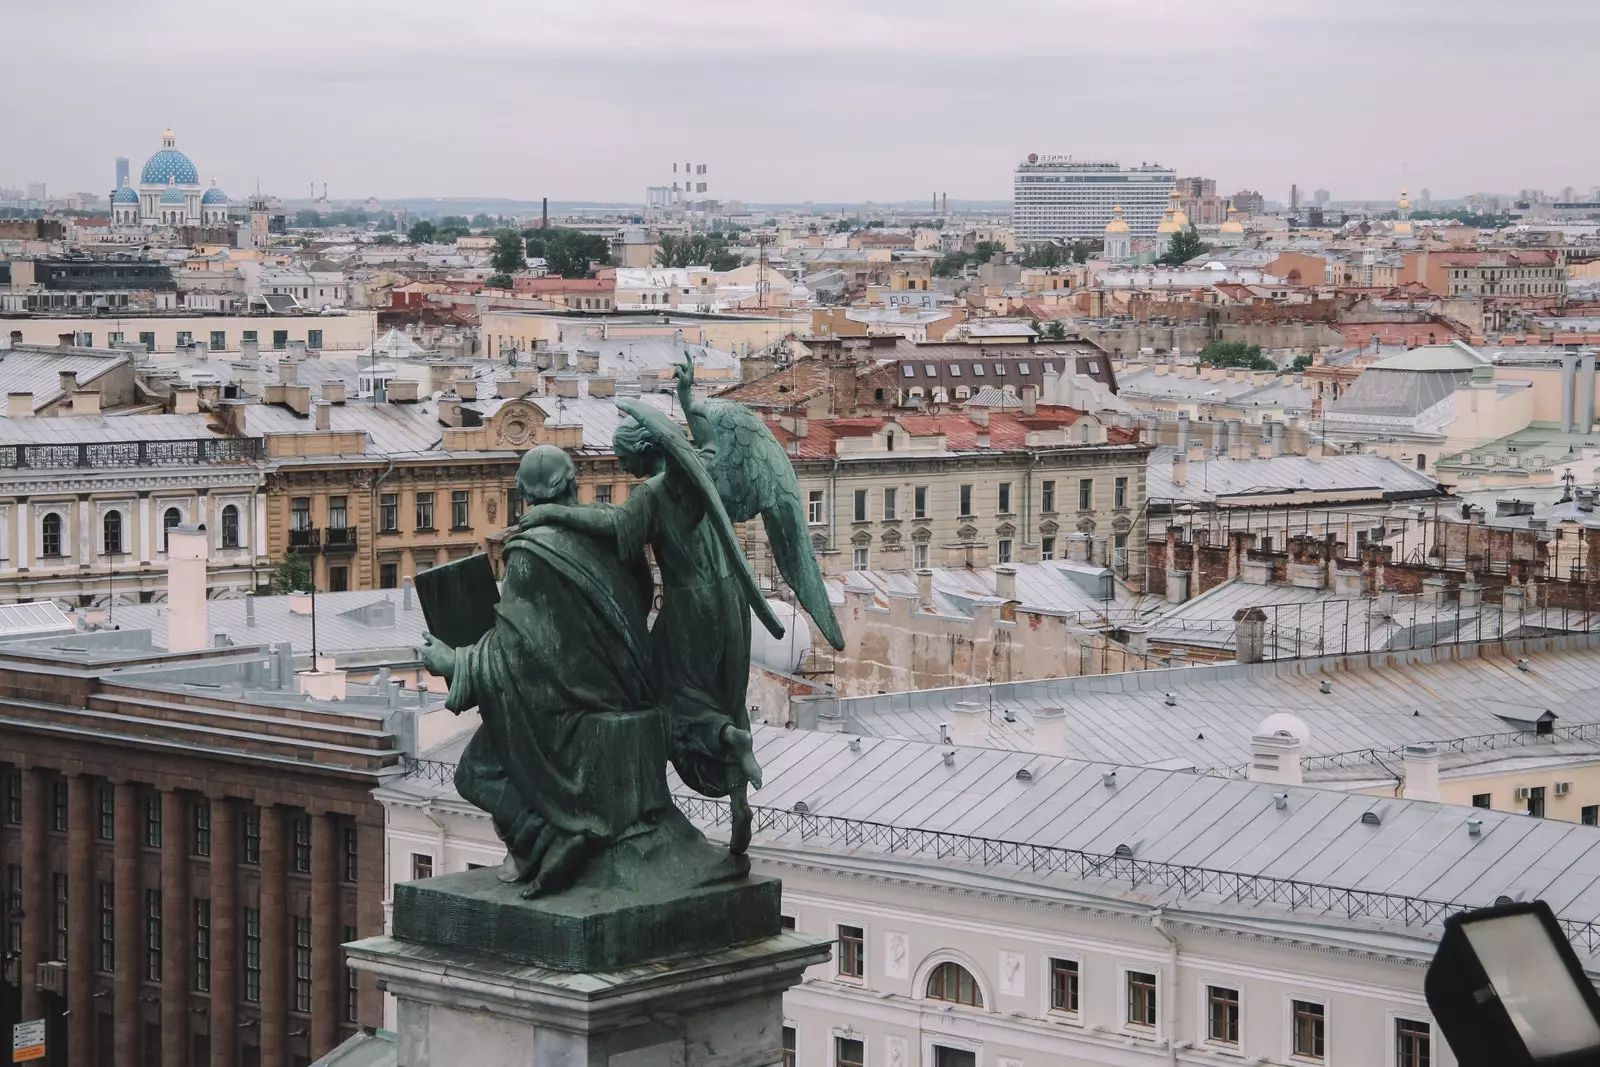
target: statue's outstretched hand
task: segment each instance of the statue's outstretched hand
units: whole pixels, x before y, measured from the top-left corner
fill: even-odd
[[[556,505],[542,504],[528,509],[522,516],[519,523],[519,527],[524,530],[531,529],[537,526],[549,524],[552,520]]]
[[[456,668],[456,653],[454,649],[435,638],[431,634],[423,633],[424,646],[422,660],[424,668],[431,673],[444,677],[448,681],[452,679]]]
[[[674,365],[674,373],[678,388],[682,390],[691,388],[695,381],[693,358],[689,351],[685,350],[684,355],[684,362]]]

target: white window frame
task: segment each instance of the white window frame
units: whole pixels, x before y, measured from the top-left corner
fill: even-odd
[[[837,1067],[837,1039],[859,1041],[862,1046],[862,1065],[872,1064],[870,1044],[866,1033],[847,1026],[834,1026],[830,1030],[826,1059],[826,1067]],[[804,1062],[800,1059],[798,1027],[796,1028],[796,1055],[797,1063]]]
[[[826,495],[824,490],[809,490],[807,497],[807,521],[809,526],[821,526],[826,524]]]
[[[870,570],[870,549],[866,546],[854,546],[852,554],[852,570],[859,571]]]
[[[1043,960],[1042,975],[1041,1018],[1081,1028],[1085,1025],[1084,1018],[1084,1004],[1087,989],[1085,960],[1081,953],[1054,950],[1046,948]],[[1075,963],[1078,969],[1079,993],[1079,1006],[1076,1012],[1051,1007],[1053,984],[1053,959]]]
[[[867,957],[873,934],[872,928],[861,918],[836,918],[830,925],[836,941],[840,940],[840,928],[847,926],[854,927],[862,932],[861,946],[863,975],[860,977],[844,974],[840,969],[843,963],[843,953],[840,949],[834,962],[832,975],[834,979],[858,986],[863,986],[867,983],[870,963]]]
[[[920,542],[913,542],[913,570],[928,569],[930,560],[929,543]]]
[[[1283,1007],[1283,1042],[1282,1053],[1285,1064],[1330,1064],[1333,1047],[1332,1014],[1329,998],[1324,994],[1290,990],[1284,994]],[[1294,1005],[1296,1001],[1317,1004],[1323,1008],[1324,1040],[1324,1053],[1320,1059],[1294,1054]],[[1388,1036],[1392,1038],[1392,1031]]]
[[[32,521],[32,553],[35,565],[42,567],[62,566],[73,561],[76,555],[75,551],[76,525],[75,519],[77,507],[75,503],[56,501],[37,505]],[[57,514],[61,520],[59,555],[46,556],[43,551],[43,521],[48,514]]]
[[[1119,999],[1118,1012],[1121,1033],[1142,1040],[1159,1040],[1164,1037],[1162,1003],[1164,995],[1162,969],[1153,963],[1147,965],[1135,963],[1119,966],[1118,995]],[[1132,973],[1150,974],[1154,976],[1156,1017],[1154,1024],[1134,1023],[1129,1016],[1130,977]]]
[[[1203,976],[1198,980],[1197,997],[1198,1010],[1196,1047],[1231,1055],[1245,1057],[1246,1022],[1245,1015],[1245,991],[1242,983],[1235,978],[1224,978],[1212,976]],[[1239,1029],[1240,1041],[1234,1045],[1213,1040],[1209,1035],[1209,992],[1212,987],[1233,989],[1238,995]]]
[[[1391,1009],[1386,1012],[1386,1023],[1384,1037],[1386,1048],[1384,1063],[1389,1067],[1399,1067],[1398,1032],[1398,1022],[1402,1019],[1414,1022],[1425,1022],[1429,1027],[1430,1044],[1429,1049],[1431,1063],[1437,1065],[1441,1063],[1440,1050],[1447,1047],[1442,1040],[1438,1024],[1425,1004],[1418,1004],[1415,1010]],[[1327,1049],[1327,1037],[1328,1029],[1325,1022],[1325,1053]]]
[[[947,1033],[930,1033],[924,1029],[921,1039],[922,1048],[921,1063],[926,1067],[935,1067],[936,1063],[934,1047],[938,1046],[950,1049],[973,1052],[975,1060],[975,1067],[984,1067],[985,1062],[983,1042],[960,1037]]]

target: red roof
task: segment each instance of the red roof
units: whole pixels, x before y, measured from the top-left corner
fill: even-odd
[[[895,417],[867,417],[808,420],[806,436],[798,438],[776,422],[768,423],[769,428],[790,454],[799,458],[826,458],[836,455],[836,443],[839,439],[871,436],[894,423],[914,438],[944,435],[947,449],[961,451],[979,450],[978,435],[987,433],[989,450],[1022,450],[1031,431],[1049,432],[1071,426],[1085,414],[1080,410],[1058,406],[1040,405],[1032,417],[1013,411],[991,411],[987,429],[964,413],[930,415],[920,414]],[[1109,443],[1124,444],[1137,440],[1137,435],[1112,427],[1107,430]],[[791,444],[798,441],[797,451]]]
[[[1430,253],[1430,260],[1454,266],[1476,266],[1497,260],[1507,266],[1534,267],[1549,267],[1558,264],[1556,250],[1544,249],[1529,250],[1491,250]]]
[[[534,294],[552,292],[614,292],[616,284],[614,276],[609,279],[573,279],[546,276],[548,277],[513,277],[513,290],[519,294]]]

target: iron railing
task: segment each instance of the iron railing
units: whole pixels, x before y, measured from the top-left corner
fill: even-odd
[[[257,461],[265,455],[262,438],[207,438],[189,440],[110,442],[66,444],[22,444],[0,445],[0,469],[109,469],[146,466],[183,466],[216,463],[241,463]]]
[[[401,763],[403,777],[416,777],[428,782],[444,785],[453,785],[457,764],[450,762],[403,755]]]

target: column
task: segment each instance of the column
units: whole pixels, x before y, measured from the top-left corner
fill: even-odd
[[[95,915],[96,887],[93,874],[93,846],[97,805],[97,782],[88,776],[80,774],[70,779],[67,851],[68,899],[68,1052],[72,1062],[92,1062],[94,1057],[94,1029],[93,978],[95,967],[95,941],[98,930]]]
[[[136,529],[137,542],[136,550],[140,564],[150,564],[152,557],[151,547],[153,542],[152,521],[152,508],[148,490],[139,493],[138,519]]]
[[[357,879],[359,883],[376,888],[364,896],[358,892],[357,938],[363,938],[381,935],[385,929],[385,911],[384,904],[387,869],[385,826],[382,822],[357,822]],[[358,978],[358,1022],[368,1025],[381,1025],[384,1015],[384,997],[377,987],[376,977],[371,972],[361,972]]]
[[[80,495],[77,509],[76,536],[77,550],[75,562],[81,566],[91,565],[94,561],[95,557],[90,499],[87,495]]]
[[[235,1067],[237,1046],[236,1025],[241,938],[237,923],[237,869],[239,833],[235,803],[230,797],[212,797],[211,802],[211,872],[212,976],[209,1023],[211,1036],[210,1067]]]
[[[21,1020],[28,1021],[42,1018],[43,1000],[35,985],[37,966],[46,959],[49,912],[47,897],[47,869],[46,828],[49,817],[48,775],[39,768],[19,770],[22,777],[22,824],[23,918],[19,977],[21,985]]]
[[[190,1041],[188,968],[193,918],[190,909],[187,880],[187,807],[182,793],[168,789],[161,794],[162,820],[161,874],[163,911],[161,1016],[162,1058],[163,1067],[187,1067]]]
[[[16,565],[19,570],[28,570],[32,564],[30,538],[31,510],[27,502],[28,497],[18,496],[16,509],[17,549]]]
[[[312,967],[312,1008],[310,1054],[314,1060],[330,1051],[337,1042],[341,1000],[342,932],[338,921],[337,898],[337,825],[335,816],[327,813],[307,815],[311,822],[312,866],[311,875]]]
[[[139,787],[133,782],[118,782],[116,786],[114,856],[115,897],[114,904],[115,967],[114,992],[115,1047],[126,1063],[143,1063],[140,1045],[142,1041],[142,1011],[140,999],[141,931],[140,920],[142,897],[139,856]]]
[[[292,951],[287,915],[284,823],[282,809],[269,805],[261,807],[261,872],[259,896],[261,917],[260,1067],[287,1067],[286,1036],[288,1017],[288,964]]]

